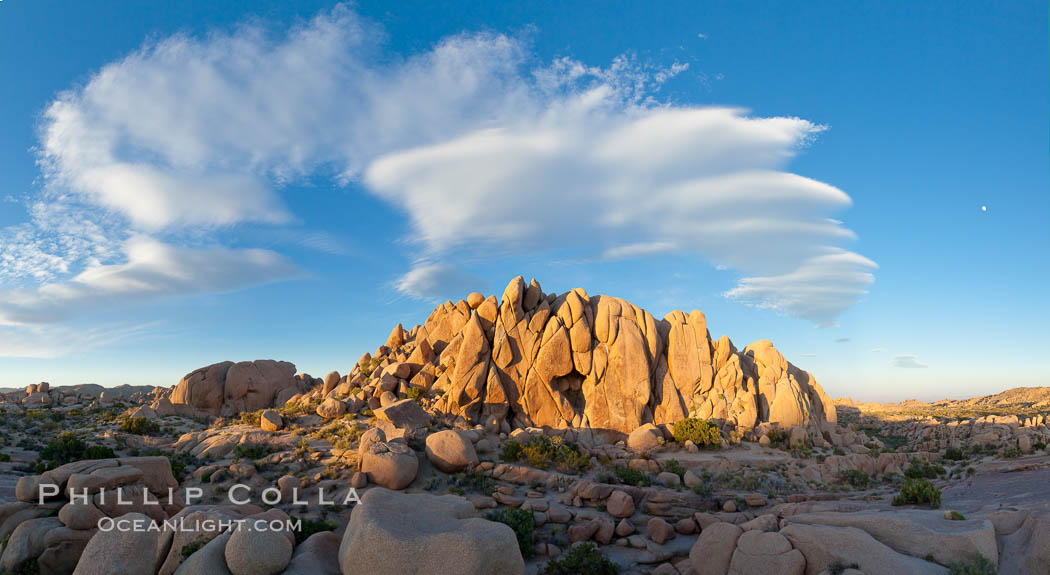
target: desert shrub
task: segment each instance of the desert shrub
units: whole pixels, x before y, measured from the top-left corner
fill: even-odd
[[[327,531],[333,531],[338,527],[334,522],[327,520],[320,521],[300,518],[299,530],[294,530],[295,544],[297,546],[316,533]]]
[[[949,461],[960,461],[966,458],[960,449],[950,447],[946,449],[944,454],[942,458]]]
[[[238,418],[235,423],[245,424],[249,425],[258,426],[261,424],[261,418],[262,410],[257,410],[259,411],[245,412],[240,413]]]
[[[182,546],[180,553],[184,559],[189,557],[208,543],[211,540],[205,537],[201,537],[193,541]]]
[[[1016,458],[1021,456],[1022,452],[1020,448],[1016,446],[1014,446],[1004,450],[1002,454],[1003,458]]]
[[[651,482],[648,476],[642,472],[626,466],[614,468],[614,473],[616,477],[621,483],[634,486],[651,486]]]
[[[619,566],[601,554],[596,546],[589,542],[572,547],[560,557],[550,561],[540,570],[539,575],[615,575],[619,573]]]
[[[862,489],[867,487],[871,481],[870,477],[867,473],[857,470],[848,470],[842,473],[842,480],[846,483],[855,488]]]
[[[719,428],[715,424],[703,419],[695,418],[689,418],[675,422],[673,429],[673,436],[675,441],[679,443],[684,444],[687,440],[692,442],[699,447],[706,446],[718,446],[721,442],[721,434]]]
[[[52,468],[72,462],[87,459],[101,459],[112,458],[116,456],[111,448],[93,445],[89,445],[74,434],[66,432],[49,441],[45,447],[40,450],[40,459],[47,462],[45,469]]]
[[[160,431],[160,426],[157,422],[144,418],[126,418],[121,421],[118,429],[122,432],[140,435],[154,435]]]
[[[117,457],[113,449],[107,446],[91,445],[85,449],[82,459],[107,459]]]
[[[913,479],[934,479],[945,474],[946,470],[943,466],[925,461],[913,461],[904,473],[905,477]]]
[[[271,452],[268,446],[257,444],[240,444],[235,447],[233,454],[237,459],[256,460],[266,457]]]
[[[961,560],[953,562],[949,564],[949,575],[996,575],[998,570],[996,564],[984,556],[979,554],[975,554],[968,560]]]
[[[787,443],[788,437],[787,432],[779,428],[772,428],[766,432],[766,437],[770,440],[770,444],[773,446],[779,445]]]
[[[803,442],[797,442],[791,446],[791,451],[793,458],[804,459],[808,458],[812,456],[812,449],[808,445]]]
[[[521,456],[523,447],[521,443],[515,440],[506,440],[502,446],[500,456],[500,461],[507,462],[511,462],[518,461]]]
[[[1037,442],[1032,444],[1032,449],[1036,451],[1045,450],[1046,450],[1047,446],[1047,444],[1042,442]]]
[[[0,453],[0,462],[10,462],[12,457],[8,454],[4,453]]]
[[[501,451],[501,461],[523,461],[534,467],[545,469],[552,467],[562,472],[578,474],[590,468],[591,464],[590,460],[579,452],[579,448],[573,444],[567,443],[560,437],[548,437],[541,435],[530,437],[528,442],[523,445],[515,441],[509,441],[505,442]]]
[[[673,473],[677,475],[681,478],[684,477],[686,470],[676,459],[670,459],[661,463],[662,470],[668,472]]]
[[[923,479],[907,479],[903,485],[900,492],[892,501],[893,505],[915,504],[920,505],[928,505],[933,508],[939,508],[941,501],[941,492],[930,481]]]
[[[949,512],[949,520],[953,520],[958,521],[965,520],[965,516],[960,513],[956,511],[953,510]]]
[[[493,479],[479,472],[475,471],[470,473],[460,473],[455,475],[450,478],[451,483],[455,486],[463,489],[491,493],[497,488]]]
[[[521,509],[504,507],[486,514],[486,519],[508,525],[515,533],[522,556],[529,559],[535,552],[535,522],[532,513]]]
[[[412,386],[407,389],[405,393],[405,397],[420,402],[423,397],[425,397],[425,391],[422,387],[418,387]]]

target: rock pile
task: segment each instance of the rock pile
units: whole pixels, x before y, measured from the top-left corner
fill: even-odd
[[[739,351],[726,336],[712,340],[703,313],[673,311],[660,321],[644,310],[620,298],[589,295],[582,288],[559,294],[545,294],[536,280],[527,285],[520,276],[511,281],[500,299],[475,293],[456,303],[447,302],[436,308],[423,325],[408,330],[396,325],[385,345],[362,357],[345,378],[333,373],[321,390],[295,399],[323,396],[326,401],[318,413],[343,413],[326,400],[334,397],[346,401],[348,411],[389,406],[415,389],[445,393],[436,409],[496,430],[528,427],[589,428],[627,434],[647,423],[667,424],[690,416],[718,420],[726,426],[749,430],[762,423],[819,428],[836,419],[834,407],[813,376],[789,363],[768,341],[758,341]],[[209,409],[219,409],[218,399],[206,403]]]

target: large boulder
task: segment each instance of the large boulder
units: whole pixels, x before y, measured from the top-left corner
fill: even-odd
[[[1038,573],[1050,564],[1050,511],[1041,510],[1037,511],[1024,512],[1024,520],[1016,528],[1003,533],[1000,566],[1000,573]]]
[[[792,548],[791,544],[784,535],[776,532],[767,532],[756,530],[750,530],[743,533],[739,538],[730,563],[730,572],[739,575],[763,575],[767,573],[775,573],[781,575],[804,575],[807,560],[800,551]]]
[[[388,422],[398,429],[416,430],[427,426],[431,421],[431,417],[420,407],[419,403],[412,399],[404,399],[374,410],[374,415],[380,420]]]
[[[130,513],[122,519],[131,521],[134,528],[123,530],[114,529],[106,531],[99,531],[87,544],[76,567],[73,575],[153,575],[157,572],[161,557],[161,543],[167,539],[159,528],[150,518],[138,513]]]
[[[324,531],[312,535],[295,548],[294,554],[283,575],[341,575],[338,558],[341,539],[333,531]]]
[[[983,555],[994,563],[998,562],[998,550],[994,527],[990,521],[985,519],[950,520],[944,518],[943,511],[909,510],[878,511],[847,513],[813,513],[796,515],[786,518],[786,522],[857,528],[866,532],[880,542],[900,553],[923,558],[930,556],[938,563],[946,565],[961,558],[968,558],[976,554]]]
[[[690,564],[696,575],[725,575],[728,571],[737,542],[743,533],[743,529],[731,523],[717,522],[703,528],[700,536],[694,544],[689,553]]]
[[[445,430],[430,435],[426,438],[425,451],[428,459],[434,467],[446,473],[456,473],[470,468],[480,463],[473,444],[461,434],[454,430]]]
[[[257,523],[264,524],[268,522],[257,518],[251,518],[232,531],[230,538],[226,544],[224,553],[227,567],[233,575],[276,575],[282,572],[289,563],[293,552],[293,544],[282,530],[275,530],[265,525],[257,529]]]
[[[795,523],[785,526],[780,532],[806,557],[806,575],[818,575],[833,563],[854,564],[867,575],[894,575],[904,573],[919,575],[943,575],[948,572],[947,568],[920,558],[902,554],[879,542],[865,531],[852,527],[840,527]]]
[[[361,471],[367,473],[374,484],[394,490],[402,490],[412,483],[418,471],[419,462],[413,450],[403,443],[393,441],[372,443],[363,449],[361,457]]]
[[[54,529],[62,528],[62,524],[57,517],[45,517],[26,521],[17,526],[11,534],[4,547],[0,562],[5,573],[19,573],[26,562],[37,558],[45,550],[45,538],[48,532]]]
[[[231,536],[231,532],[226,532],[215,537],[209,541],[202,547],[185,559],[174,572],[174,575],[233,575],[226,564],[225,553],[225,548]]]
[[[436,573],[447,575],[523,575],[524,564],[514,532],[506,525],[475,517],[474,506],[465,499],[454,495],[405,494],[374,487],[368,491],[353,511],[339,550],[339,561],[343,575],[390,575]]]
[[[288,362],[269,360],[234,362],[223,362],[201,368],[185,375],[172,392],[170,400],[175,406],[186,405],[196,411],[211,415],[233,415],[247,411],[254,411],[275,406],[278,396],[286,396],[289,390],[297,390],[299,383],[295,376],[295,365]]]

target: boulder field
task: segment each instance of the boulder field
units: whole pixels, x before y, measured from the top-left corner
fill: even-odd
[[[282,406],[316,397],[344,401],[340,406],[328,401],[319,412],[324,418],[363,408],[384,408],[411,393],[412,388],[442,394],[437,410],[498,430],[530,427],[583,428],[626,435],[646,424],[666,424],[690,417],[719,421],[726,427],[749,431],[762,424],[819,429],[837,418],[831,401],[811,374],[792,365],[765,339],[739,349],[725,336],[713,340],[703,313],[674,311],[659,320],[643,309],[620,298],[589,294],[578,288],[562,294],[544,293],[536,279],[527,284],[520,275],[509,283],[500,298],[473,293],[464,300],[440,304],[423,323],[407,331],[399,324],[374,354],[365,354],[345,377],[333,372],[323,380],[296,374],[294,364],[269,360],[219,363],[193,371],[181,380],[169,397],[177,410],[217,416]]]

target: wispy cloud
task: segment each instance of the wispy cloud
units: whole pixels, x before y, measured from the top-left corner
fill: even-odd
[[[885,348],[874,348],[869,351],[872,353],[883,353],[887,351],[887,349]]]
[[[52,323],[67,319],[78,311],[161,297],[210,292],[224,292],[295,276],[300,273],[295,266],[276,253],[264,250],[235,250],[221,247],[198,249],[170,246],[145,237],[134,237],[126,245],[127,263],[92,266],[65,282],[49,283],[36,288],[0,291],[0,325],[26,325]]]
[[[396,282],[395,287],[402,294],[416,298],[425,299],[461,298],[465,293],[482,290],[485,286],[485,281],[464,272],[457,267],[444,263],[431,263],[421,262],[416,265]]]
[[[835,343],[847,343],[851,341],[851,338],[847,337],[841,337],[843,338],[839,338],[835,339]]]
[[[17,286],[0,310],[8,324],[64,317],[92,301],[133,300],[182,293],[184,288],[222,291],[290,277],[288,265],[272,252],[223,248],[218,230],[235,225],[279,226],[297,223],[287,184],[319,177],[344,185],[356,182],[406,213],[412,229],[405,232],[421,262],[396,282],[401,293],[425,298],[470,276],[452,264],[466,254],[477,262],[496,254],[563,252],[592,260],[638,258],[669,252],[696,256],[740,273],[739,285],[725,294],[735,300],[825,324],[856,303],[873,280],[874,262],[845,249],[855,235],[834,217],[851,205],[850,196],[835,187],[788,171],[787,164],[826,128],[796,117],[757,117],[742,109],[693,106],[660,98],[662,84],[689,67],[676,62],[659,65],[624,56],[601,68],[564,57],[540,63],[527,42],[505,35],[486,33],[453,35],[410,57],[390,53],[380,28],[343,5],[276,34],[258,26],[240,26],[233,33],[161,38],[102,68],[81,85],[60,94],[46,109],[39,148],[44,190],[26,203],[33,216],[29,224],[0,231],[0,281]],[[184,278],[212,278],[211,258],[191,256],[206,243],[220,260],[246,272],[246,282],[189,283]],[[154,266],[140,283],[144,262],[131,248],[139,241],[166,247],[177,276]],[[324,236],[303,238],[305,245],[337,253],[339,247]],[[64,232],[59,216],[78,222]]]
[[[899,355],[892,358],[891,365],[898,368],[925,368],[930,367],[927,365],[918,361],[917,356],[913,355]]]

